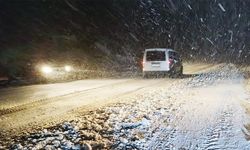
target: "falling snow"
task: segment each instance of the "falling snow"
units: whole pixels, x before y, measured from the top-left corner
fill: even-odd
[[[226,11],[220,2],[218,5],[223,12],[227,12]]]

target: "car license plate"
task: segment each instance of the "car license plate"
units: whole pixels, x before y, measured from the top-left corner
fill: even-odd
[[[151,63],[151,66],[154,67],[160,67],[160,63]]]

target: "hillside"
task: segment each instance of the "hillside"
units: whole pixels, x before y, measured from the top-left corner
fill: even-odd
[[[2,74],[21,75],[26,74],[27,63],[34,65],[38,63],[50,61],[59,63],[64,62],[72,63],[85,68],[99,70],[119,70],[121,68],[125,68],[129,70],[137,70],[140,64],[141,53],[145,48],[152,47],[168,47],[173,48],[180,52],[185,60],[220,62],[230,62],[244,64],[249,63],[250,57],[249,48],[250,24],[249,20],[250,8],[250,1],[240,0],[212,0],[214,1],[204,0],[199,1],[193,0],[168,0],[164,1],[160,0],[127,0],[125,1],[115,0],[39,0],[35,1],[31,0],[0,0],[0,65]]]

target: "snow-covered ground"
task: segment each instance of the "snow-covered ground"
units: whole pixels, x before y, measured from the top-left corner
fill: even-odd
[[[250,149],[250,143],[246,140],[243,132],[245,123],[247,123],[247,119],[240,105],[240,101],[247,99],[247,96],[243,87],[243,77],[233,65],[223,66],[218,70],[195,77],[186,82],[187,86],[179,85],[173,85],[172,88],[153,91],[142,96],[142,100],[138,101],[131,105],[124,106],[121,108],[118,107],[110,108],[112,114],[109,120],[114,126],[116,132],[114,135],[116,149],[132,148],[139,149],[241,149]]]
[[[244,133],[248,133],[244,126],[249,120],[241,106],[241,102],[249,98],[244,87],[244,77],[234,65],[223,65],[211,72],[200,74],[194,77],[174,81],[169,85],[156,87],[152,90],[142,93],[138,93],[132,96],[124,97],[124,101],[128,101],[131,103],[122,103],[103,108],[99,110],[93,111],[86,115],[79,115],[77,119],[57,125],[51,128],[44,129],[39,132],[26,135],[22,137],[18,137],[10,145],[12,149],[25,149],[40,148],[53,149],[57,148],[62,149],[143,149],[172,149],[231,149],[240,149],[238,150],[250,149],[250,144],[246,139]]]

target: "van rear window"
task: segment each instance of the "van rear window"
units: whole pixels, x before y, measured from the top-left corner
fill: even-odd
[[[165,51],[147,51],[146,56],[146,61],[165,61],[166,60]]]

